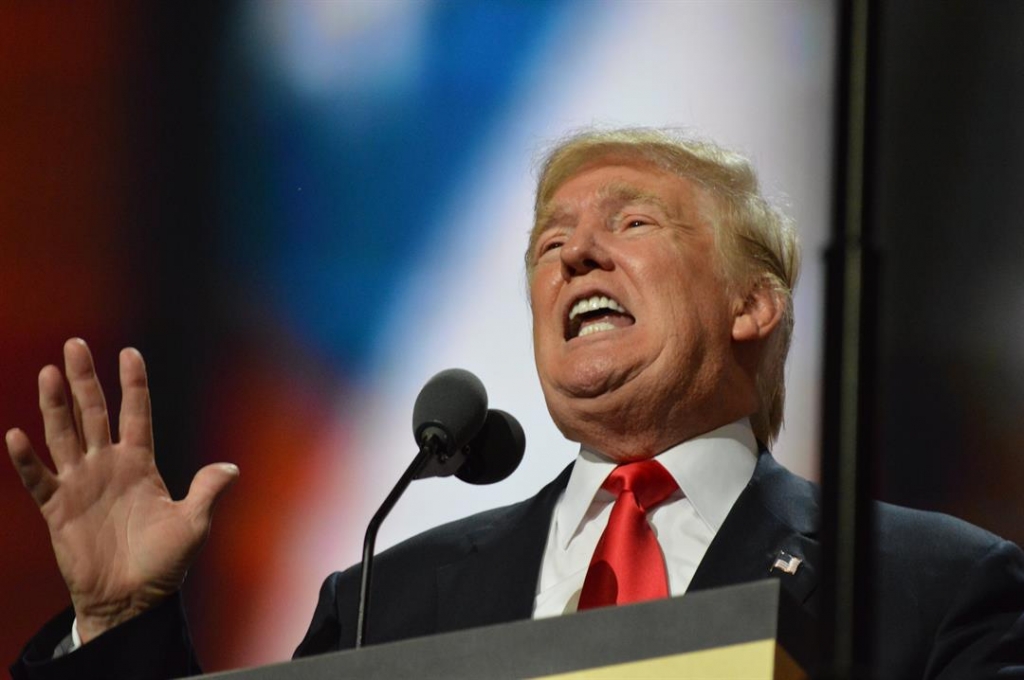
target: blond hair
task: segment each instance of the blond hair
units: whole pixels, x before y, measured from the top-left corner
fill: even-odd
[[[792,293],[798,275],[800,255],[798,241],[790,219],[769,203],[761,193],[755,171],[746,158],[711,142],[689,138],[675,131],[645,128],[630,128],[604,131],[592,130],[576,133],[557,143],[545,156],[538,181],[534,211],[534,227],[525,256],[528,277],[533,275],[533,254],[538,234],[538,220],[554,194],[566,181],[586,168],[616,160],[645,162],[694,182],[713,199],[718,211],[711,218],[723,273],[731,289],[744,295],[761,286],[772,291],[782,311],[781,321],[766,343],[757,372],[756,384],[760,402],[759,410],[750,417],[755,436],[766,445],[773,442],[782,426],[785,395],[784,367],[793,331]]]

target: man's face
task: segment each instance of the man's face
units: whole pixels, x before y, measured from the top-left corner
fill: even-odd
[[[673,444],[736,419],[736,405],[730,393],[731,334],[737,304],[728,298],[710,221],[716,209],[712,200],[695,183],[646,163],[620,161],[589,165],[561,185],[541,214],[535,229],[534,267],[530,283],[536,365],[550,413],[565,435],[615,457],[653,455]],[[638,451],[617,452],[620,442],[607,440],[629,440]]]

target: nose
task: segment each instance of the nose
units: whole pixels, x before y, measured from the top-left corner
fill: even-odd
[[[600,229],[580,224],[574,230],[569,238],[560,249],[563,278],[567,281],[574,277],[582,275],[597,269],[608,270],[612,269],[612,259],[603,234]]]

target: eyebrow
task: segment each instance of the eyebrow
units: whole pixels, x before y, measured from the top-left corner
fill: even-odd
[[[567,219],[572,214],[565,206],[553,205],[549,202],[539,212],[536,219],[534,231],[540,231],[547,228],[553,223]]]
[[[603,187],[599,192],[602,207],[613,206],[619,208],[631,203],[645,203],[661,209],[668,214],[673,213],[664,200],[658,195],[645,191],[626,183],[612,183]]]
[[[597,194],[602,208],[620,208],[631,203],[646,203],[658,208],[671,216],[673,212],[660,196],[640,189],[632,185],[625,183],[616,182],[603,186]],[[538,234],[561,222],[569,220],[573,215],[574,211],[562,205],[553,205],[549,203],[540,212],[533,231]]]

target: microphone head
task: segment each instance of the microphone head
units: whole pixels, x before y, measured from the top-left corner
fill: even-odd
[[[492,409],[487,412],[486,419],[482,428],[469,444],[465,461],[455,473],[458,478],[466,482],[479,485],[491,484],[502,480],[511,475],[521,462],[525,449],[525,435],[519,422],[512,415],[500,410]]]
[[[474,374],[462,369],[447,369],[435,375],[424,385],[415,402],[413,413],[413,428],[417,443],[422,447],[427,437],[433,434],[438,437],[449,455],[453,454],[461,449],[474,437],[483,425],[487,415],[487,393],[482,383]]]

